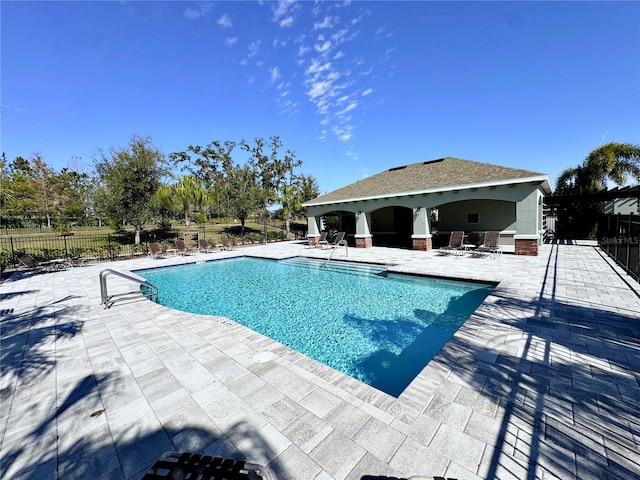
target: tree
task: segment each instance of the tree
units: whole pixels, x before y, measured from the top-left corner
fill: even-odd
[[[180,166],[183,171],[185,170],[197,178],[203,183],[205,187],[210,188],[218,177],[220,167],[226,163],[231,163],[231,155],[237,143],[230,141],[220,142],[215,140],[205,147],[191,145],[184,151],[171,153],[170,157],[175,166]]]
[[[87,174],[63,168],[55,178],[56,198],[58,205],[58,211],[61,216],[68,219],[73,219],[80,224],[86,225],[89,219],[90,214],[89,195],[90,197],[91,179]]]
[[[306,208],[302,206],[303,203],[319,196],[319,189],[316,181],[314,177],[305,175],[295,176],[291,175],[288,182],[281,187],[281,194],[280,199],[282,206],[282,214],[285,221],[286,234],[290,234],[290,225],[291,221],[299,217],[306,216]]]
[[[299,176],[299,186],[301,198],[301,204],[314,199],[320,195],[320,190],[316,178],[312,176],[304,175]],[[307,213],[307,208],[300,205],[299,209],[294,211],[294,215],[297,217],[306,217]]]
[[[203,187],[199,179],[192,175],[188,176],[183,176],[173,187],[174,198],[180,203],[184,217],[185,225],[188,230],[190,223],[190,219],[189,210],[191,206],[201,207],[206,196],[206,192]]]
[[[33,170],[29,161],[21,157],[16,157],[6,170],[6,182],[9,187],[9,195],[4,196],[4,207],[7,217],[12,217],[14,220],[19,218],[22,223],[25,219],[33,217],[34,213],[39,211],[39,205],[33,180]]]
[[[140,233],[145,223],[153,217],[153,208],[156,194],[161,184],[161,180],[167,173],[167,165],[165,156],[153,145],[149,137],[139,137],[134,135],[130,140],[128,148],[112,149],[109,156],[102,154],[95,166],[99,181],[100,187],[98,194],[97,203],[109,219],[116,222],[126,221],[134,226],[136,230],[135,243],[140,244]]]
[[[289,219],[301,209],[300,202],[304,200],[302,187],[294,171],[302,162],[296,159],[295,155],[290,149],[281,154],[283,145],[279,137],[275,136],[266,141],[258,137],[253,144],[243,140],[237,144],[231,141],[221,142],[215,141],[204,147],[191,145],[185,151],[172,153],[170,156],[174,163],[202,181],[209,194],[209,199],[222,203],[226,211],[240,220],[244,233],[244,223],[249,214],[259,211],[266,217],[268,207],[280,201],[287,210]],[[232,153],[237,145],[248,154],[248,159],[244,166],[233,162]]]
[[[260,207],[262,200],[262,192],[259,186],[254,172],[248,165],[240,166],[236,166],[232,164],[227,164],[223,174],[218,183],[218,189],[222,190],[226,203],[227,211],[238,219],[241,224],[241,236],[244,235],[244,231],[246,220],[250,214],[256,211]]]
[[[283,187],[288,184],[287,179],[292,181],[294,177],[293,173],[294,169],[301,165],[301,161],[296,159],[295,154],[288,149],[283,156],[279,158],[279,152],[283,145],[279,137],[275,136],[270,138],[268,146],[262,138],[256,138],[253,146],[242,140],[240,145],[244,150],[250,154],[249,164],[255,173],[260,189],[259,207],[263,210],[281,199]],[[264,152],[265,148],[271,148],[269,153]]]
[[[640,146],[623,143],[613,142],[600,146],[589,153],[582,165],[565,169],[557,179],[555,194],[560,195],[583,195],[593,193],[607,188],[607,184],[611,182],[619,186],[626,184],[630,176],[640,183]],[[602,211],[602,204],[598,202],[580,200],[564,206],[558,211],[558,235],[571,238],[573,237],[582,238],[593,236],[595,232],[598,216]]]
[[[174,195],[172,185],[161,185],[156,192],[155,201],[155,209],[160,218],[158,225],[159,228],[166,230],[170,229],[171,225],[170,219],[173,218],[176,212]]]
[[[52,204],[54,204],[56,194],[55,189],[54,170],[48,165],[44,161],[39,154],[35,154],[31,161],[32,175],[32,180],[34,185],[38,203],[44,210],[47,223],[47,227],[51,227]]]

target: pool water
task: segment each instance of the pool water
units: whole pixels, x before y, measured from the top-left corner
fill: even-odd
[[[198,264],[143,270],[135,272],[159,288],[159,303],[172,308],[199,314],[225,316],[371,386],[397,397],[445,344],[492,290],[494,285],[386,273],[384,267],[333,261],[324,266],[322,261],[298,258],[279,261],[242,257]]]

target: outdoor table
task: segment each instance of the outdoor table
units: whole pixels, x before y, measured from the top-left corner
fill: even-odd
[[[478,245],[466,243],[468,244],[463,244],[462,246],[464,250],[464,253],[466,253],[474,251],[477,247],[477,246]]]

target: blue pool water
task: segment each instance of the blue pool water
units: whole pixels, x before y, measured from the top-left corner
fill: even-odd
[[[347,264],[343,262],[331,262],[324,267],[321,261],[298,258],[279,261],[241,257],[204,263],[137,271],[137,273],[159,288],[160,303],[171,308],[201,314],[225,316],[346,374],[397,397],[450,338],[493,289],[493,285],[385,273],[383,267]]]

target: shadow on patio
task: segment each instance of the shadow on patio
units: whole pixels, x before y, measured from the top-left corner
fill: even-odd
[[[485,454],[480,475],[484,478],[512,477],[530,480],[542,477],[542,469],[559,478],[599,479],[606,478],[637,478],[640,474],[640,458],[637,441],[640,430],[638,399],[640,395],[640,325],[637,316],[598,308],[585,299],[578,303],[561,302],[555,295],[558,270],[558,250],[549,258],[538,302],[518,302],[508,295],[503,297],[499,287],[493,294],[495,302],[488,308],[478,310],[464,335],[455,336],[440,353],[442,371],[453,372],[493,404],[499,404],[497,416],[503,416],[489,456]],[[492,337],[501,338],[500,343],[492,341]]]

